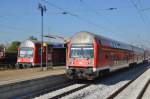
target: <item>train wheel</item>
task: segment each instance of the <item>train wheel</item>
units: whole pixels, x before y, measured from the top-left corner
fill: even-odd
[[[130,66],[128,67],[133,68],[137,66],[137,63],[135,62],[128,65]]]
[[[144,64],[148,64],[148,60],[144,60],[143,63]]]
[[[25,65],[25,68],[31,68],[31,65]]]
[[[16,64],[15,67],[17,69],[19,69],[19,65],[21,64]]]

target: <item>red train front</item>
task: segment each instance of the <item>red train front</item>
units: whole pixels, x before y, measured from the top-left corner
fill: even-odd
[[[132,65],[143,62],[145,60],[147,60],[148,59],[144,57],[144,50],[140,48],[136,47],[120,42],[110,39],[97,35],[87,32],[79,32],[73,36],[68,44],[67,53],[67,68],[66,72],[67,76],[71,79],[85,79],[93,79],[104,73],[112,71],[114,71],[121,68],[128,67],[131,65]]]
[[[40,66],[41,64],[41,42],[30,40],[26,40],[22,42],[18,50],[18,53],[17,64],[19,67],[23,67]],[[47,63],[48,66],[57,65],[65,65],[66,63],[66,49],[64,45],[65,44],[59,43],[45,43],[47,42],[43,43],[47,45],[43,46],[43,65],[44,67]]]
[[[68,43],[67,64],[67,74],[69,78],[77,78],[75,77],[82,78],[88,78],[86,77],[90,78],[93,74],[93,69],[96,68],[97,46],[96,42],[92,37],[92,35],[88,35],[84,34],[83,35],[77,34],[79,35],[75,35],[71,40],[72,41]]]
[[[40,57],[41,59],[41,52],[40,54],[41,50],[41,46],[40,42],[30,40],[26,40],[22,42],[18,50],[18,56],[17,63],[19,67],[27,67],[36,66],[40,65],[41,61]],[[43,59],[45,63],[45,61],[45,51],[44,52],[43,50],[44,54],[43,52],[44,56],[43,54],[44,59]],[[44,49],[45,50],[45,47]]]

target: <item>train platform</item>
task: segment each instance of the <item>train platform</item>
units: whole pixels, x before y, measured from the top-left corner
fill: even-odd
[[[3,85],[13,83],[24,81],[35,79],[45,77],[55,75],[53,76],[58,75],[60,75],[65,73],[65,66],[53,66],[55,67],[46,70],[42,70],[40,67],[38,68],[20,69],[16,70],[8,70],[0,71],[0,86]]]
[[[134,79],[136,80],[132,82],[134,83],[132,83],[127,87],[113,99],[141,99],[141,96],[142,98],[143,99],[149,99],[150,94],[149,96],[149,89],[150,91],[149,87],[147,88],[146,88],[147,86],[145,85],[149,84],[150,80],[150,75],[149,77],[150,72],[150,68],[148,69],[146,69],[148,70],[144,72],[141,76],[136,79]],[[146,91],[145,93],[145,89],[148,89]],[[144,93],[143,98],[142,95],[143,93]]]
[[[149,99],[150,97],[150,84],[149,84],[142,98],[143,99]]]

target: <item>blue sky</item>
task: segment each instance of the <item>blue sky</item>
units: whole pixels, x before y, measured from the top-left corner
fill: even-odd
[[[47,11],[44,15],[44,34],[48,34],[60,35],[66,37],[70,37],[77,32],[82,31],[87,31],[91,32],[124,42],[136,45],[145,45],[150,47],[150,38],[149,40],[150,34],[150,10],[143,10],[150,7],[150,0],[0,0],[0,43],[7,43],[16,40],[22,41],[33,35],[34,36],[40,39],[41,31],[41,19],[40,12],[38,9],[38,3],[41,3],[47,6]],[[72,14],[62,14],[63,10],[58,9],[50,5],[53,4],[60,8],[61,8]],[[107,10],[110,8],[117,8],[113,10]],[[137,12],[136,6],[139,10]]]

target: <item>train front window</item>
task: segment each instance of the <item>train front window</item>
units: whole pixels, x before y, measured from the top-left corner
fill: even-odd
[[[20,50],[19,57],[32,57],[33,55],[33,49],[31,48],[21,48]]]
[[[83,54],[84,58],[93,58],[94,55],[93,48],[83,48]]]
[[[93,58],[94,55],[93,48],[71,48],[71,55],[70,53],[71,58]]]
[[[83,57],[83,53],[81,49],[81,48],[71,48],[71,58],[82,58]]]

